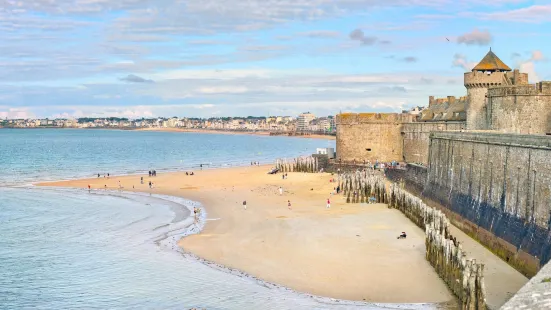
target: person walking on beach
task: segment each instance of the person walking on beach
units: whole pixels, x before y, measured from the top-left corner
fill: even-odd
[[[98,172],[97,177],[100,178],[100,174]]]
[[[292,210],[291,205],[291,203],[289,199],[288,202],[288,209],[291,210]]]
[[[91,187],[91,186],[92,185],[88,184],[88,189],[90,193]]]
[[[327,202],[326,208],[329,209],[330,207],[330,200],[328,197]]]
[[[152,173],[151,174],[151,170],[149,170],[149,177],[151,177]]]
[[[149,186],[150,190],[152,187],[152,183],[153,182],[149,181]]]
[[[247,204],[246,200],[244,201],[243,202],[244,210],[248,209],[247,208]]]
[[[120,180],[118,181],[119,189],[120,190],[122,190],[122,186]]]
[[[104,185],[104,189],[107,190],[107,185]]]
[[[110,173],[107,173],[107,178],[111,177],[110,176]]]
[[[281,197],[283,193],[283,191],[282,187],[279,187],[279,193]]]
[[[143,178],[142,176],[140,180],[141,184],[143,184]]]

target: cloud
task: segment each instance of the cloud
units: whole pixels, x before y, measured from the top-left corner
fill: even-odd
[[[486,30],[487,31],[479,31],[479,30],[475,28],[474,30],[468,33],[466,33],[462,35],[457,38],[457,43],[459,44],[474,45],[478,45],[483,46],[487,45],[492,42],[492,37],[490,33]]]
[[[453,62],[452,63],[453,67],[458,67],[462,68],[466,71],[471,71],[477,63],[473,62],[467,60],[466,56],[461,54],[455,54],[453,58]]]
[[[303,36],[313,38],[336,38],[341,36],[341,33],[337,31],[319,30],[317,31],[312,31],[299,33],[300,36]]]
[[[254,46],[245,46],[241,48],[240,49],[244,51],[278,51],[283,50],[287,48],[286,46],[278,45],[258,45]]]
[[[320,70],[298,70],[293,71],[281,70],[255,69],[241,70],[189,69],[187,70],[169,70],[149,76],[156,81],[147,87],[137,87],[133,85],[108,82],[104,83],[90,83],[71,89],[56,87],[49,87],[10,85],[0,85],[0,93],[14,97],[10,102],[18,102],[20,108],[24,108],[40,117],[55,115],[72,114],[77,111],[85,116],[113,116],[136,117],[150,113],[154,116],[208,116],[215,110],[221,115],[233,116],[246,115],[253,109],[262,115],[278,113],[292,115],[305,109],[321,115],[334,113],[341,107],[348,109],[387,112],[405,104],[422,105],[433,92],[451,93],[445,83],[449,76],[435,75],[425,72],[419,74],[402,72],[382,74],[334,74]],[[40,105],[26,106],[28,102],[40,102]],[[427,88],[427,80],[435,81]],[[76,106],[73,98],[80,98]]]
[[[145,79],[136,75],[132,74],[130,74],[127,76],[119,79],[119,80],[131,83],[154,83],[154,81],[149,79]]]
[[[430,84],[434,83],[434,80],[432,79],[427,78],[423,77],[421,77],[420,80],[421,83],[424,84]]]
[[[530,81],[536,83],[540,81],[540,77],[536,71],[536,63],[544,61],[548,61],[547,60],[543,53],[539,50],[533,50],[529,59],[524,60],[520,60],[518,64],[520,71],[528,74]]]
[[[532,53],[531,61],[541,61],[546,60],[546,58],[540,50],[536,50],[532,52]]]
[[[4,110],[0,108],[0,119],[21,119],[34,118],[34,113],[30,112],[28,108],[9,108]]]
[[[412,56],[407,56],[409,57],[404,57],[403,60],[404,62],[411,63],[417,62],[418,60],[417,58]]]
[[[390,87],[385,87],[379,88],[379,90],[377,91],[384,93],[406,93],[408,92],[406,88],[402,86],[388,86]]]
[[[375,44],[378,40],[377,37],[373,36],[366,36],[362,30],[360,29],[354,29],[349,35],[350,39],[353,40],[361,42],[364,45],[371,45]]]
[[[495,20],[515,22],[528,23],[534,23],[539,24],[549,22],[551,21],[551,4],[545,5],[533,5],[528,7],[522,8],[506,11],[487,13],[479,13],[471,14],[475,17],[485,20]]]

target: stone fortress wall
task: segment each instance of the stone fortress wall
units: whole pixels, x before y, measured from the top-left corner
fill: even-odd
[[[514,135],[490,132],[433,132],[431,135],[430,158],[423,195],[437,202],[460,217],[457,225],[472,237],[488,247],[495,253],[526,275],[532,276],[551,258],[551,208],[551,141],[551,137],[539,135]]]
[[[492,130],[503,132],[525,134],[544,134],[551,133],[551,82],[545,81],[534,84],[530,84],[515,86],[489,88],[487,96],[487,105],[490,116],[488,119],[487,127]]]
[[[454,122],[442,122],[420,122],[404,123],[401,130],[403,141],[403,161],[410,163],[420,164],[426,166],[428,165],[428,154],[430,138],[430,132],[449,131],[459,131],[465,129],[465,122],[456,121]]]
[[[547,81],[529,85],[527,74],[508,68],[491,50],[472,71],[464,74],[464,84],[467,90],[467,97],[429,98],[429,105],[418,118],[410,120],[398,114],[389,115],[376,122],[362,121],[360,116],[354,117],[348,114],[356,123],[337,118],[337,158],[343,161],[368,159],[377,159],[381,161],[400,160],[410,163],[406,171],[389,171],[387,175],[411,183],[410,189],[418,189],[417,193],[449,214],[454,224],[484,245],[527,276],[534,276],[551,257],[551,82]],[[375,156],[369,156],[365,151],[369,147]]]
[[[336,119],[337,129],[337,137],[336,145],[337,159],[346,162],[351,162],[355,161],[358,163],[369,160],[373,162],[376,160],[403,161],[403,144],[401,134],[402,123],[411,122],[415,119],[413,115],[392,113],[348,113],[337,115]]]

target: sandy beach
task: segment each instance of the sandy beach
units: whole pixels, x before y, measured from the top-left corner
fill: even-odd
[[[439,303],[454,300],[450,292],[425,259],[424,232],[413,224],[401,213],[382,204],[347,204],[341,195],[331,197],[331,208],[326,210],[326,201],[334,187],[329,174],[289,173],[288,179],[283,180],[280,175],[267,175],[269,166],[196,171],[194,176],[187,176],[182,172],[162,174],[151,178],[144,176],[144,184],[140,185],[140,175],[45,183],[40,185],[86,188],[90,184],[93,190],[102,190],[106,184],[109,189],[117,189],[120,181],[125,190],[180,196],[201,202],[208,212],[207,223],[202,233],[184,238],[179,243],[185,250],[207,260],[240,270],[267,281],[285,286],[301,292],[342,299],[377,302],[408,303],[430,302]],[[489,304],[500,306],[528,280],[474,241],[464,245],[469,254],[495,267],[488,268],[486,276]],[[401,231],[409,233],[407,240],[396,240]],[[151,191],[147,184],[150,179],[155,185]],[[278,190],[281,185],[284,192],[281,197]],[[242,205],[243,199],[247,201],[247,210]],[[292,211],[287,207],[291,201]]]
[[[249,135],[266,136],[270,136],[270,133],[265,131],[258,131],[254,132],[250,131],[228,131],[218,130],[196,129],[170,128],[138,128],[132,130],[137,131],[145,131],[168,132],[172,132],[203,133],[214,134],[237,135]],[[291,136],[294,137],[301,138],[318,139],[335,140],[337,136],[328,135],[312,134],[310,135],[303,135]],[[288,135],[281,135],[284,136]]]

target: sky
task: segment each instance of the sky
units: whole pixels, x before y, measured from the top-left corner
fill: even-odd
[[[197,117],[295,115],[308,111],[320,116],[334,115],[340,112],[399,112],[410,107],[428,105],[428,97],[462,96],[467,93],[463,85],[463,73],[469,71],[490,49],[508,65],[527,73],[532,83],[551,79],[551,64],[546,60],[551,51],[551,1],[497,0],[211,0],[0,0],[0,118],[66,117]]]

